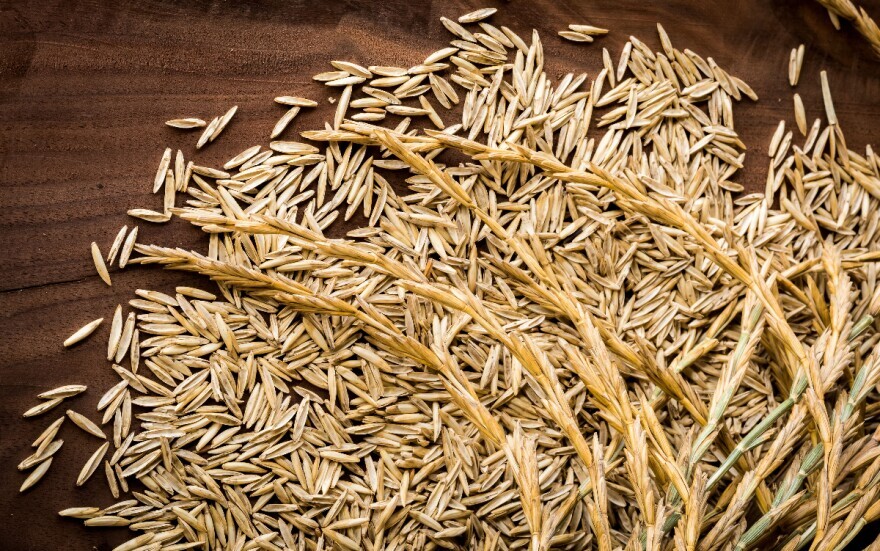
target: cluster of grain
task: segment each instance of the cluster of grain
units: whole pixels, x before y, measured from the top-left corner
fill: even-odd
[[[112,262],[158,264],[211,277],[220,295],[192,288],[139,292],[127,315],[118,307],[112,320],[107,356],[121,380],[101,398],[102,424],[112,423],[112,433],[72,410],[69,419],[104,443],[85,464],[78,485],[101,467],[118,504],[64,509],[90,526],[127,526],[137,535],[118,550],[199,549],[550,549],[649,550],[840,549],[880,513],[880,360],[877,287],[880,234],[880,166],[870,147],[864,156],[847,149],[823,72],[826,115],[807,128],[803,102],[795,100],[800,138],[781,123],[771,142],[766,191],[745,196],[736,180],[746,149],[734,128],[734,106],[755,92],[709,58],[675,47],[661,27],[659,53],[632,36],[615,63],[606,49],[596,78],[570,74],[555,82],[545,72],[541,41],[486,22],[493,9],[441,21],[455,38],[413,68],[331,62],[332,70],[314,77],[339,91],[332,124],[302,134],[310,143],[286,139],[298,113],[317,104],[294,95],[275,98],[288,110],[272,131],[270,147],[252,146],[219,168],[201,167],[165,151],[153,187],[164,194],[163,212],[136,209],[130,214],[155,223],[176,215],[209,234],[207,253],[138,244],[123,227],[106,258],[93,246],[95,265],[109,285]],[[63,416],[41,435],[21,469],[34,469],[22,489],[32,486],[46,471],[62,443],[56,438]],[[180,129],[204,128],[199,147],[218,137],[236,108],[209,123],[190,117],[167,122]],[[48,392],[29,415],[42,414],[85,387],[65,387]],[[565,39],[588,43],[608,31],[579,23],[559,33]],[[329,239],[324,231],[340,219],[363,221],[346,239]],[[789,80],[798,83],[803,49],[793,51]],[[86,338],[103,320],[95,320],[70,337],[65,346]]]

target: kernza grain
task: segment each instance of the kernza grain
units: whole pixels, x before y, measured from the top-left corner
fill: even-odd
[[[201,128],[206,125],[205,121],[198,118],[190,117],[188,118],[174,119],[166,121],[165,125],[175,128],[188,130],[189,129]]]
[[[85,339],[95,331],[99,325],[103,322],[103,318],[99,318],[88,323],[69,336],[62,344],[66,347],[70,347]]]
[[[631,36],[615,64],[607,50],[597,77],[547,75],[541,38],[488,24],[493,7],[442,22],[455,39],[411,68],[338,60],[315,80],[343,88],[330,125],[292,137],[298,110],[318,103],[296,95],[275,98],[290,109],[274,127],[268,149],[252,145],[217,169],[164,154],[155,181],[165,186],[167,214],[135,209],[134,215],[160,223],[175,214],[208,234],[205,253],[137,244],[137,229],[113,242],[120,264],[153,263],[209,277],[217,292],[182,286],[166,292],[138,290],[127,315],[116,307],[106,352],[121,380],[97,401],[104,425],[112,420],[112,436],[84,463],[76,484],[85,484],[102,463],[116,505],[72,507],[59,512],[94,526],[127,526],[136,534],[118,549],[318,549],[478,548],[482,549],[749,548],[758,546],[839,548],[875,513],[867,504],[880,492],[871,459],[876,456],[878,357],[876,273],[880,168],[874,153],[847,150],[824,73],[821,79],[830,127],[815,123],[803,142],[781,123],[771,138],[766,192],[744,195],[737,180],[747,147],[734,129],[734,108],[742,96],[757,99],[747,84],[691,50],[679,50],[660,25],[660,52]],[[60,419],[43,430],[23,465],[33,469],[22,490],[41,479],[58,451]],[[76,396],[79,385],[44,392],[33,416]],[[607,30],[578,22],[562,35],[586,43]],[[207,124],[197,147],[218,136],[236,108]],[[70,420],[97,438],[106,437],[100,425],[70,409]],[[795,96],[795,121],[807,135],[803,103]],[[67,339],[72,345],[96,329],[98,319]],[[342,234],[336,219],[359,220],[360,227]],[[794,51],[791,77],[796,84],[803,56]],[[437,112],[428,92],[447,110],[461,101],[462,111]]]

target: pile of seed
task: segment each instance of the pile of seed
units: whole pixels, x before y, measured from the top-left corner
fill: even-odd
[[[824,114],[808,127],[803,102],[795,96],[796,131],[781,123],[771,142],[765,192],[745,195],[736,179],[747,149],[734,130],[734,105],[755,92],[708,57],[675,48],[661,26],[659,53],[632,36],[615,63],[607,49],[596,77],[568,74],[556,83],[545,71],[541,41],[486,22],[496,11],[488,8],[442,23],[455,38],[413,68],[331,62],[332,70],[314,77],[339,92],[332,122],[296,141],[290,125],[317,102],[289,95],[275,99],[288,110],[272,131],[270,147],[252,146],[219,168],[201,167],[166,149],[153,184],[164,196],[162,212],[136,208],[129,214],[156,223],[176,214],[209,234],[206,253],[136,244],[136,230],[121,229],[106,257],[93,245],[98,272],[110,284],[107,264],[156,264],[209,276],[219,290],[144,291],[113,315],[107,356],[121,380],[100,399],[101,424],[112,423],[112,435],[84,466],[79,485],[101,467],[118,504],[63,509],[89,526],[127,526],[137,535],[117,550],[200,549],[533,549],[665,550],[840,549],[880,513],[880,320],[877,262],[880,258],[880,163],[869,147],[864,156],[847,148],[823,72]],[[39,480],[62,445],[55,437],[63,417],[42,434],[22,469],[34,468],[23,489]],[[178,129],[203,128],[200,147],[219,137],[235,108],[209,123],[194,117],[167,122]],[[65,387],[45,394],[29,415],[41,414],[85,387]],[[579,23],[559,33],[565,39],[590,43],[606,30]],[[72,411],[70,419],[95,437],[106,438],[101,426]],[[345,219],[359,225],[340,240],[324,234]],[[796,85],[804,54],[795,49],[788,77]],[[66,341],[72,346],[102,323],[96,319]]]

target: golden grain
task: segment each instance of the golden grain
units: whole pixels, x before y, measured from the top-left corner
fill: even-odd
[[[102,322],[104,318],[99,318],[92,321],[77,330],[64,341],[63,346],[70,347],[83,340],[93,333]]]
[[[168,120],[165,124],[171,127],[181,129],[192,129],[204,127],[206,124],[204,120],[196,118],[182,118],[180,119],[176,119]]]
[[[91,254],[97,272],[100,278],[110,287],[112,284],[108,270],[98,246],[95,242],[91,242]]]

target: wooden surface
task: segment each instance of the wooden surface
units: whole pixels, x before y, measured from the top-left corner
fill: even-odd
[[[33,420],[22,420],[21,413],[36,402],[35,394],[66,383],[86,383],[90,391],[68,404],[92,416],[98,397],[117,379],[102,356],[114,305],[126,302],[138,286],[169,291],[176,284],[199,284],[195,277],[143,268],[113,271],[113,288],[106,287],[95,274],[87,247],[94,239],[106,250],[120,226],[136,222],[125,215],[127,208],[161,206],[149,190],[158,160],[166,144],[207,165],[218,163],[250,145],[267,142],[269,131],[283,110],[271,101],[275,95],[297,94],[323,101],[325,107],[298,119],[296,129],[316,128],[329,114],[328,91],[311,82],[311,75],[328,69],[330,59],[345,59],[367,64],[414,65],[451,39],[437,20],[489,5],[502,8],[494,20],[526,36],[532,27],[541,31],[550,75],[558,78],[568,71],[598,73],[603,45],[616,55],[630,34],[659,49],[654,25],[661,21],[676,46],[695,50],[750,83],[761,97],[757,104],[746,102],[736,107],[737,129],[750,149],[740,181],[757,190],[765,179],[767,143],[780,117],[793,123],[786,65],[791,47],[807,44],[800,92],[810,120],[823,115],[817,72],[828,70],[839,118],[851,147],[860,150],[878,136],[880,121],[880,65],[854,31],[834,32],[823,10],[813,2],[789,0],[669,0],[664,2],[591,0],[436,1],[406,0],[119,2],[91,0],[0,2],[0,236],[0,550],[111,549],[126,533],[85,528],[56,514],[63,506],[111,504],[100,474],[83,488],[74,488],[77,471],[99,443],[67,423],[60,435],[66,441],[46,478],[22,497],[17,490],[23,479],[14,466],[28,453],[30,443],[62,409]],[[196,134],[170,130],[161,123],[176,116],[214,117],[236,103],[241,108],[219,141],[195,155]],[[140,222],[141,241],[203,249],[207,240],[180,222],[157,226]],[[613,32],[593,47],[565,43],[554,34],[575,21],[608,27]],[[68,352],[60,344],[74,329],[97,317],[109,318],[92,339]],[[880,15],[880,0],[860,2],[876,17]]]

